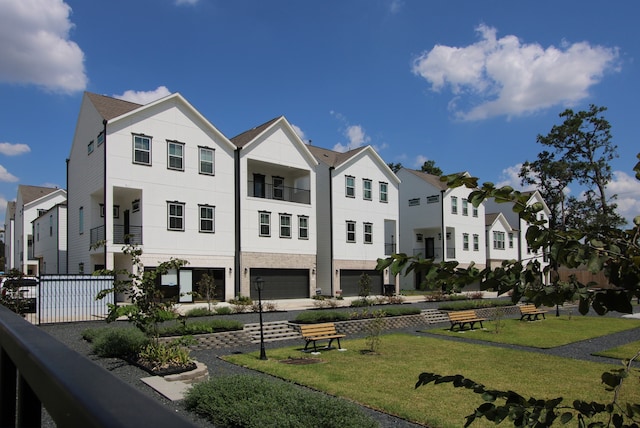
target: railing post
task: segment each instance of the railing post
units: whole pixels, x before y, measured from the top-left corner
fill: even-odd
[[[5,427],[11,427],[15,426],[16,420],[16,398],[17,372],[15,364],[11,360],[3,348],[0,352],[0,426]]]
[[[17,427],[32,427],[36,428],[41,426],[41,419],[42,407],[40,401],[30,386],[22,376],[18,375],[17,402]]]

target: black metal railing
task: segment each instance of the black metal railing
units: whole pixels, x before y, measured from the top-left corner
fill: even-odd
[[[255,181],[248,181],[248,196],[253,197],[277,200],[281,200],[291,202],[307,204],[311,204],[311,198],[310,191],[311,190],[284,186],[273,186],[272,184],[253,182]]]
[[[125,244],[142,245],[143,241],[142,236],[143,230],[142,226],[129,226],[127,231],[124,225],[113,225],[113,244]],[[96,245],[97,243],[105,241],[106,234],[105,233],[105,226],[98,226],[90,230],[90,245]]]
[[[40,427],[42,423],[42,406],[58,427],[132,427],[152,426],[156,428],[195,427],[192,423],[147,395],[143,394],[86,358],[70,349],[4,306],[0,306],[0,427]]]

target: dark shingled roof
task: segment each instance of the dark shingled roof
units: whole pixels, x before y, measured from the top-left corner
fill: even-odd
[[[360,147],[343,153],[310,145],[307,145],[307,147],[311,153],[315,156],[317,160],[326,164],[330,166],[335,167],[346,161],[354,156],[366,148],[367,146]]]
[[[136,109],[143,105],[106,96],[88,92],[85,93],[95,107],[99,114],[106,120],[110,120]]]
[[[24,185],[19,185],[18,189],[18,193],[22,194],[22,201],[25,203],[29,203],[60,189],[54,188],[34,186]]]
[[[499,215],[499,213],[488,213],[490,214],[485,214],[485,223],[486,225],[490,225],[493,224],[496,219]]]
[[[421,171],[410,169],[404,169],[411,173],[435,187],[441,190],[447,190],[448,187],[446,182],[440,181],[440,177],[436,175],[429,174]]]
[[[278,120],[284,116],[279,116],[263,124],[246,131],[230,139],[231,142],[238,147],[243,147]]]

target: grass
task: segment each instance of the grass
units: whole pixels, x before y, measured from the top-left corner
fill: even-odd
[[[515,391],[526,397],[547,398],[563,397],[566,405],[577,399],[607,403],[612,399],[612,393],[605,391],[600,379],[603,372],[619,367],[618,363],[609,365],[489,346],[429,337],[400,334],[383,335],[378,354],[360,353],[367,348],[365,339],[344,340],[342,345],[349,350],[345,352],[330,351],[321,353],[322,364],[292,365],[279,363],[280,360],[305,357],[300,351],[303,347],[290,347],[268,350],[268,361],[259,360],[258,353],[233,355],[225,357],[227,361],[254,369],[337,396],[346,398],[420,424],[442,427],[458,427],[464,425],[464,418],[483,402],[481,398],[472,392],[446,384],[430,385],[414,389],[419,373],[430,372],[446,375],[460,374],[492,388]],[[595,317],[583,318],[574,317],[563,324],[564,328],[578,337],[584,337],[584,329],[594,337],[593,331],[603,331]],[[623,390],[622,400],[640,404],[640,389],[632,387]],[[495,426],[484,419],[474,422],[475,427]],[[552,323],[541,322],[523,323],[530,327]],[[583,323],[582,319],[592,320],[593,324]],[[615,318],[601,318],[615,322]],[[628,325],[639,326],[631,321]]]
[[[564,345],[575,342],[603,336],[630,329],[640,327],[640,320],[619,318],[601,317],[565,316],[556,317],[548,314],[546,320],[529,322],[516,319],[504,319],[497,321],[487,321],[483,323],[484,329],[477,328],[473,330],[466,329],[462,332],[458,332],[457,327],[453,332],[446,328],[429,329],[428,333],[457,337],[465,336],[465,338],[546,349]],[[499,333],[496,333],[496,322],[500,322]]]
[[[617,347],[613,348],[600,352],[594,353],[594,355],[618,359],[619,360],[632,359],[640,350],[640,341],[636,341]]]

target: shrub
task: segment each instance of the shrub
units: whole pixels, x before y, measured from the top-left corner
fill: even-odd
[[[350,306],[353,307],[363,307],[372,306],[374,303],[374,301],[365,297],[365,298],[356,299],[352,301]]]
[[[233,312],[231,308],[227,306],[223,306],[215,309],[215,314],[220,315],[228,315],[233,313],[231,312]]]
[[[199,308],[194,308],[186,312],[185,316],[188,317],[198,317],[211,316],[215,314],[216,313],[212,311],[207,308],[201,307]]]
[[[195,321],[164,326],[159,329],[160,336],[178,336],[196,334],[202,334],[226,331],[234,331],[243,329],[243,324],[239,321],[227,319],[212,319],[204,321]]]
[[[331,311],[303,311],[295,318],[295,322],[305,324],[309,324],[326,322],[345,321],[349,319],[349,315],[345,312]]]
[[[305,428],[309,426],[332,428],[362,428],[378,426],[375,421],[363,413],[359,407],[348,401],[298,387],[292,384],[263,377],[244,375],[218,377],[215,379],[195,384],[186,394],[184,403],[187,409],[204,417],[217,426],[231,426],[252,428],[274,427]]]
[[[156,371],[170,367],[186,367],[193,363],[189,354],[191,352],[182,345],[181,341],[173,341],[168,343],[159,343],[151,342],[142,347],[138,355],[138,361],[152,371]]]
[[[490,300],[469,300],[456,302],[444,303],[439,305],[438,309],[443,310],[459,310],[476,309],[492,307],[512,306],[514,304],[508,300],[500,300],[492,299]]]
[[[127,359],[137,355],[142,348],[149,343],[149,338],[142,332],[135,328],[103,328],[101,329],[93,329],[87,330],[83,333],[83,337],[91,342],[93,352],[100,357],[107,358],[107,357]]]

